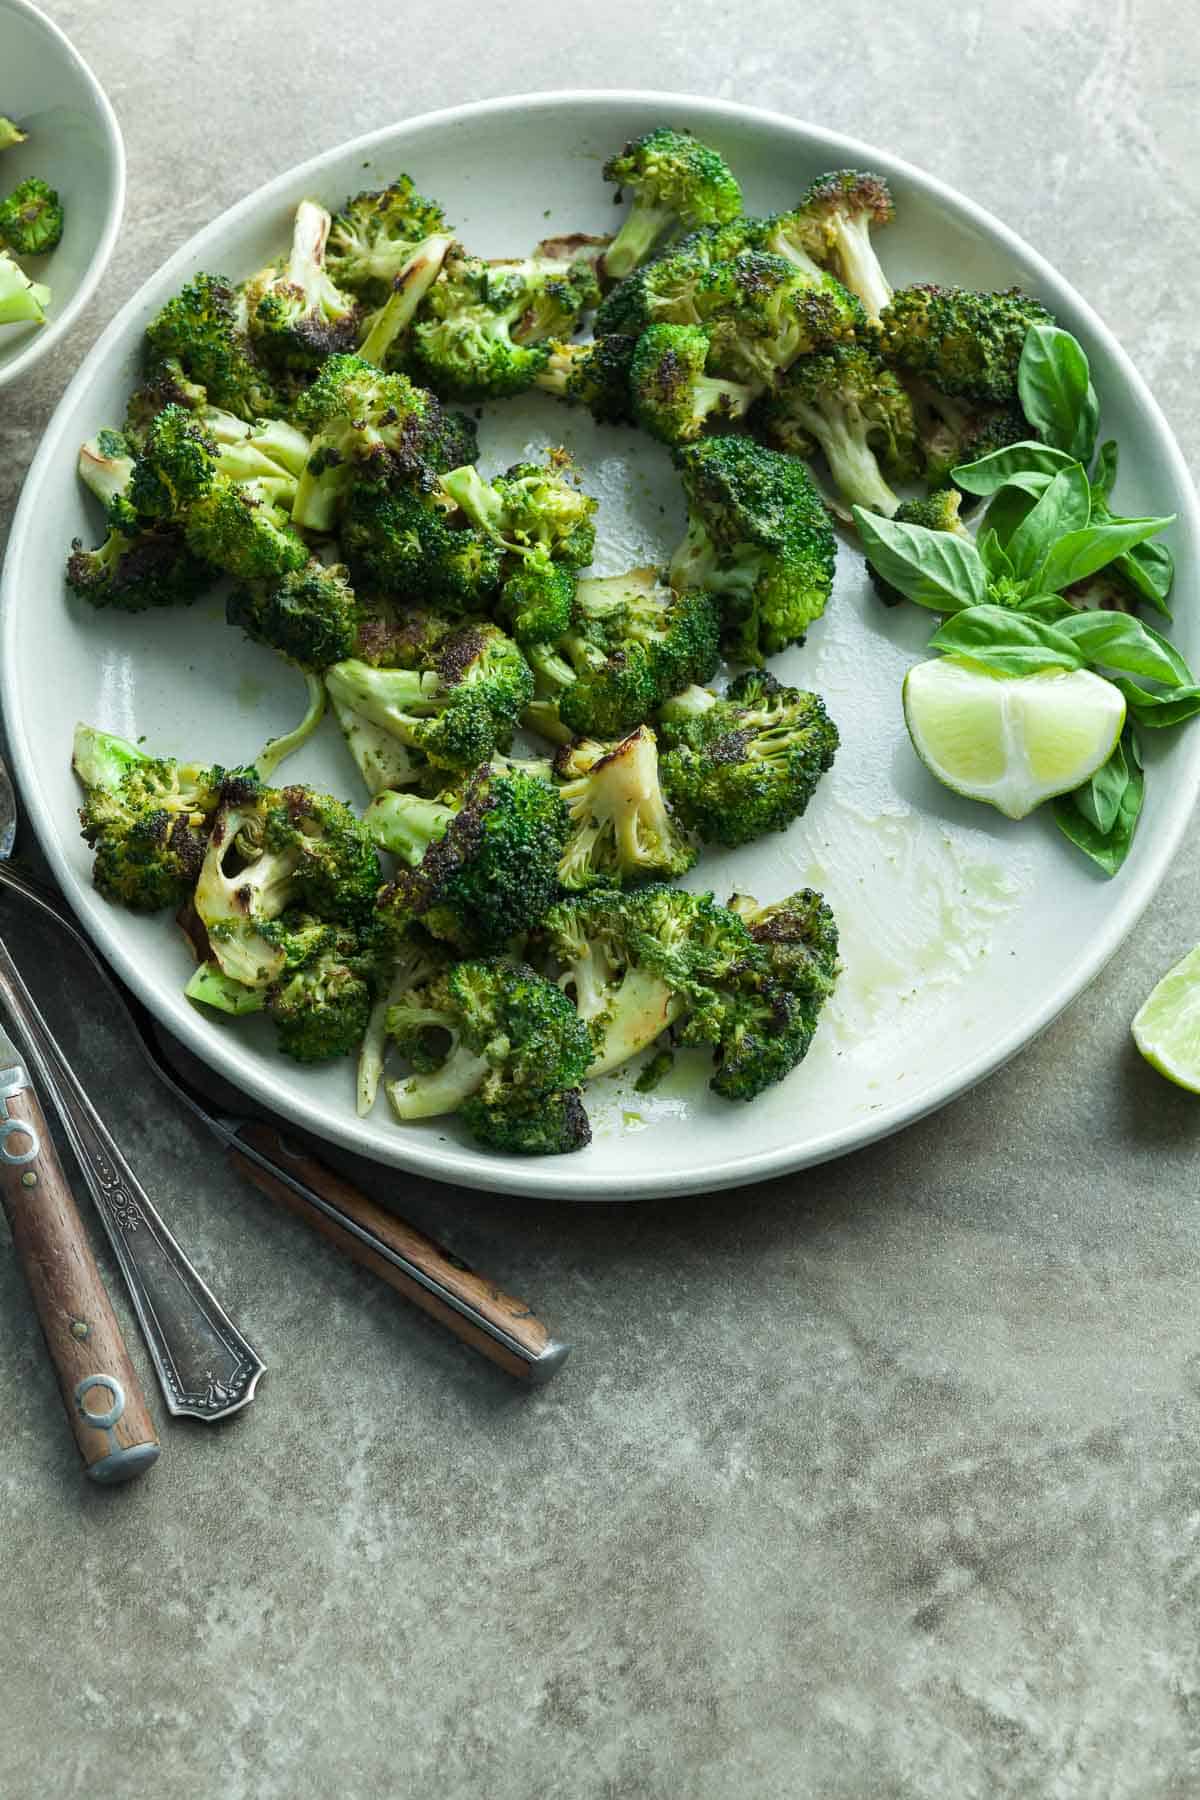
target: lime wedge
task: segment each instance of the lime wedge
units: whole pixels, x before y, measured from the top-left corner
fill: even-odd
[[[908,671],[902,688],[906,723],[917,755],[938,780],[963,796],[989,803],[1013,819],[1023,818],[1046,799],[1070,791],[1089,779],[1109,758],[1124,726],[1125,699],[1113,684],[1085,670],[1048,670],[1024,676],[1002,676],[970,661],[944,657],[917,664]]]
[[[1132,1029],[1135,1044],[1142,1055],[1155,1069],[1179,1086],[1200,1093],[1200,950],[1194,949],[1167,973],[1153,989],[1134,1019]]]

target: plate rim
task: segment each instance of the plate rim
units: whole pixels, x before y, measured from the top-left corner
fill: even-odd
[[[1200,778],[1200,732],[1186,750],[1174,811],[1161,828],[1161,842],[1130,875],[1120,903],[1070,976],[1058,982],[1025,1020],[927,1089],[883,1111],[800,1144],[728,1155],[700,1175],[659,1170],[590,1174],[574,1160],[494,1158],[483,1164],[470,1163],[455,1145],[396,1130],[394,1146],[371,1139],[347,1100],[345,1115],[322,1111],[318,1124],[301,1099],[278,1093],[249,1057],[198,1018],[175,1012],[161,983],[143,981],[134,959],[108,929],[91,889],[80,883],[58,842],[61,825],[42,805],[19,696],[11,652],[17,621],[16,573],[35,528],[38,488],[60,451],[68,415],[154,288],[187,266],[199,267],[206,240],[338,160],[462,120],[518,110],[525,115],[568,105],[686,108],[717,123],[723,118],[821,142],[846,163],[876,164],[917,186],[998,242],[1037,278],[1067,293],[1079,318],[1109,355],[1155,428],[1193,533],[1200,535],[1200,508],[1185,459],[1163,412],[1119,340],[1070,282],[1016,232],[966,195],[892,153],[794,116],[738,103],[669,90],[580,88],[493,97],[424,113],[349,139],[279,173],[213,218],[154,269],[119,309],[83,360],[52,413],[21,489],[0,581],[0,701],[24,810],[69,905],[102,954],[167,1029],[216,1073],[263,1106],[323,1139],[383,1165],[471,1189],[582,1201],[629,1200],[717,1191],[787,1175],[877,1143],[964,1095],[1035,1040],[1091,984],[1135,927],[1168,872],[1184,835]]]
[[[62,28],[30,0],[0,0],[0,8],[31,18],[52,39],[56,41],[68,61],[74,64],[89,88],[111,152],[108,215],[97,246],[75,290],[61,310],[51,314],[46,328],[30,339],[25,348],[0,367],[0,391],[52,350],[74,323],[93,296],[110,263],[124,217],[127,193],[127,159],[123,136],[115,109],[94,71]]]

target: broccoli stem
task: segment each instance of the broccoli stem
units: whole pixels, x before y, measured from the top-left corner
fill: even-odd
[[[337,694],[331,691],[329,697],[346,742],[369,792],[373,795],[407,786],[416,781],[425,765],[423,759],[381,726],[363,717]]]
[[[865,214],[841,218],[836,229],[837,245],[843,283],[861,300],[872,323],[876,323],[893,298],[893,291],[885,276],[872,243],[869,217]]]
[[[440,1069],[434,1072],[418,1074],[385,1083],[389,1100],[396,1115],[401,1120],[419,1119],[451,1113],[480,1088],[490,1067],[488,1060],[456,1044]]]
[[[383,368],[394,344],[407,328],[422,300],[440,272],[453,240],[450,236],[431,236],[420,244],[392,280],[393,291],[386,303],[371,316],[369,329],[357,353],[364,360]]]
[[[216,962],[211,961],[198,965],[183,990],[186,997],[235,1017],[264,1010],[266,997],[262,988],[252,988],[226,974]]]
[[[385,1063],[388,1038],[387,1019],[390,1008],[400,1003],[408,992],[426,977],[433,965],[420,950],[414,948],[401,950],[386,991],[374,1002],[360,1047],[356,1081],[356,1105],[358,1116],[366,1117],[374,1107]]]
[[[420,863],[431,843],[443,837],[455,814],[454,809],[417,795],[389,791],[376,796],[363,814],[363,822],[374,841],[382,848],[399,857],[414,867]]]
[[[493,538],[497,543],[507,545],[501,528],[504,516],[503,502],[495,489],[483,480],[475,466],[468,465],[452,471],[441,477],[441,486],[475,525]]]
[[[127,455],[109,455],[102,446],[101,438],[88,439],[80,448],[77,466],[78,472],[85,485],[106,508],[126,491],[133,469],[133,458]]]
[[[129,770],[148,760],[136,746],[116,736],[79,723],[76,728],[73,743],[72,768],[84,788],[115,788]]]
[[[901,503],[884,479],[876,458],[867,441],[865,423],[854,403],[838,401],[822,408],[794,402],[794,412],[800,423],[819,443],[839,492],[847,502],[890,518]]]
[[[723,419],[730,420],[741,418],[748,412],[761,391],[761,387],[738,383],[707,376],[696,378],[690,391],[695,418],[701,424],[714,414]]]
[[[325,705],[325,689],[320,676],[307,671],[303,673],[307,695],[307,709],[299,724],[291,731],[279,737],[269,740],[253,764],[262,782],[269,783],[281,763],[298,749],[312,734],[323,717]]]
[[[656,242],[675,220],[676,214],[670,206],[656,207],[644,201],[637,201],[603,257],[604,275],[610,281],[620,280],[633,271],[647,256]]]
[[[589,1078],[603,1075],[619,1067],[653,1043],[681,1014],[685,1003],[660,978],[639,967],[628,969],[617,991],[607,990],[598,1009],[590,1015],[577,999],[577,1005],[586,1024],[596,1017],[601,1021],[602,1035],[588,1071]]]

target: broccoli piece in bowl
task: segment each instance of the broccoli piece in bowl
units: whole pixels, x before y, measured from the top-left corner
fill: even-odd
[[[133,911],[148,912],[183,903],[194,887],[203,862],[210,823],[216,812],[225,772],[218,768],[151,756],[117,736],[80,724],[75,731],[72,767],[85,793],[80,815],[82,834],[95,853],[92,881],[105,897]]]
[[[686,133],[662,126],[628,143],[604,165],[604,178],[618,186],[618,200],[626,189],[634,196],[632,209],[603,257],[605,280],[616,281],[627,276],[644,261],[662,237],[685,229],[727,222],[742,212],[741,192],[734,176],[720,153]]]

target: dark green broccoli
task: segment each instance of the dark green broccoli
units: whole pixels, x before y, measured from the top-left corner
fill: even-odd
[[[207,934],[213,955],[225,974],[248,986],[267,988],[281,976],[294,952],[288,936],[274,929],[274,922],[290,909],[300,908],[322,922],[363,928],[371,918],[381,875],[377,852],[361,822],[341,801],[299,786],[272,789],[247,774],[225,781],[194,895],[195,910]]]
[[[290,252],[286,260],[261,272],[246,284],[249,333],[266,361],[285,369],[314,370],[330,355],[352,349],[357,340],[360,308],[354,295],[341,291],[325,266],[326,243],[332,220],[327,210],[305,199],[296,211]]]
[[[558,1153],[583,1147],[591,1136],[577,1091],[592,1053],[589,1034],[562,990],[521,963],[493,959],[462,962],[414,988],[388,1008],[387,1028],[398,1049],[414,1067],[412,1075],[386,1084],[395,1115],[405,1121],[460,1112],[466,1125],[488,1146],[520,1153]]]
[[[312,558],[302,569],[286,573],[277,580],[232,589],[226,603],[226,622],[304,668],[319,671],[350,656],[355,649],[359,620],[356,598],[343,565],[326,565]]]
[[[1017,400],[995,406],[941,393],[921,378],[909,375],[904,382],[912,399],[926,482],[932,491],[953,485],[952,471],[959,465],[975,461],[994,451],[1036,437],[1036,432],[1027,423]],[[963,494],[963,504],[968,510],[978,505],[978,496]]]
[[[85,550],[80,539],[74,539],[65,571],[70,589],[95,606],[135,612],[158,606],[192,603],[210,583],[211,571],[187,549],[181,532],[173,526],[142,520],[126,498],[135,464],[127,438],[122,434],[103,429],[81,447],[77,469],[86,486],[104,504],[108,529],[104,542],[94,550]]]
[[[817,263],[832,268],[847,288],[860,299],[870,320],[877,321],[892,299],[892,290],[882,270],[872,240],[872,230],[886,226],[894,218],[894,203],[886,180],[875,173],[846,169],[824,174],[811,185],[791,218],[794,222],[788,234],[799,241]]]
[[[559,883],[568,890],[620,886],[638,881],[678,877],[688,871],[696,861],[696,850],[672,818],[661,789],[655,732],[643,725],[615,745],[582,738],[563,748],[555,760],[555,772],[562,784],[559,791],[570,817],[571,832],[558,868]]]
[[[557,894],[558,868],[571,829],[566,806],[551,784],[531,774],[496,772],[485,765],[472,776],[460,793],[446,792],[436,801],[397,791],[378,794],[368,808],[363,822],[378,844],[405,863],[380,899],[384,914],[406,928],[414,923],[466,954],[499,951],[515,936],[534,927]]]
[[[612,333],[588,342],[550,341],[546,364],[535,376],[534,386],[567,402],[584,406],[598,423],[625,424],[633,422],[629,386],[630,366],[637,341],[637,334]]]
[[[984,293],[920,283],[896,292],[879,321],[880,350],[889,365],[923,377],[942,393],[998,404],[1016,400],[1018,367],[1027,331],[1034,324],[1054,323],[1051,315],[1041,304],[1015,287],[1005,292]]]
[[[533,682],[528,665],[515,645],[493,625],[471,623],[449,633],[412,668],[376,668],[356,658],[334,665],[327,673],[327,687],[338,707],[388,732],[440,768],[467,770],[487,761],[497,748],[507,746],[518,718],[533,695]]]
[[[618,185],[618,202],[626,189],[634,195],[631,211],[604,255],[603,266],[606,279],[615,282],[630,274],[645,259],[664,235],[685,229],[723,223],[736,217],[742,210],[741,190],[721,154],[684,132],[661,127],[631,141],[604,165],[604,178]]]
[[[201,385],[189,380],[177,358],[163,357],[155,360],[144,382],[131,393],[127,402],[123,433],[132,453],[140,451],[148,431],[159,412],[170,404],[198,412],[208,405],[207,390]],[[251,428],[248,421],[241,421],[247,428]]]
[[[516,464],[487,484],[472,465],[454,470],[441,477],[441,489],[479,529],[487,533],[509,557],[522,560],[552,560],[573,568],[590,563],[596,538],[593,517],[598,503],[581,489],[571,460],[564,452],[551,452],[545,465],[526,461]]]
[[[734,659],[755,664],[804,639],[809,624],[823,612],[832,586],[836,548],[832,524],[803,463],[746,438],[724,437],[704,440],[675,453],[689,504],[689,529],[671,563],[671,582],[680,589],[701,588],[717,596],[722,610],[724,647]]]
[[[294,411],[298,424],[311,435],[312,446],[292,511],[294,522],[314,531],[331,531],[350,486],[361,480],[429,488],[433,483],[446,427],[439,400],[400,374],[388,374],[353,354],[329,357],[311,387],[298,399]]]
[[[648,327],[637,340],[629,372],[628,385],[636,421],[651,435],[671,445],[694,441],[710,426],[725,427],[748,412],[760,389],[705,374],[710,348],[708,332],[700,326],[658,324]]]
[[[210,820],[216,812],[224,772],[207,766],[177,763],[174,759],[154,757],[116,736],[80,724],[75,731],[72,767],[86,795],[80,814],[82,834],[94,851],[93,882],[105,897],[134,911],[153,911],[182,903],[195,884],[204,858]]]
[[[762,404],[762,424],[772,443],[794,455],[809,456],[818,448],[825,458],[839,494],[848,506],[858,505],[891,517],[900,502],[887,482],[913,479],[917,473],[916,426],[910,397],[895,376],[872,352],[856,344],[797,359],[783,376],[778,387]]]
[[[894,516],[897,523],[915,525],[929,530],[949,532],[967,539],[972,536],[959,517],[961,498],[958,488],[948,487],[936,490],[922,499],[905,502],[899,506]],[[900,603],[905,597],[902,592],[880,574],[873,564],[868,561],[868,572],[875,591],[884,604],[891,606]]]
[[[372,1008],[377,977],[377,952],[371,936],[340,926],[328,933],[328,940],[296,968],[288,970],[266,991],[266,1009],[276,1028],[278,1050],[302,1063],[315,1063],[352,1053],[363,1039]]]
[[[703,591],[677,592],[662,581],[657,570],[643,567],[615,577],[582,579],[576,588],[570,631],[552,642],[525,646],[534,675],[536,697],[524,715],[527,725],[560,743],[579,735],[608,740],[617,740],[648,719],[669,695],[691,682],[709,680],[719,662],[717,604]]]
[[[190,381],[203,385],[211,403],[250,421],[282,410],[271,380],[259,363],[248,335],[245,300],[225,277],[200,273],[156,315],[147,328],[147,341],[156,358],[176,360]]]
[[[747,250],[732,259],[715,263],[705,276],[697,296],[697,307],[710,338],[709,370],[749,385],[768,386],[799,356],[862,337],[867,323],[861,303],[831,275],[820,271],[814,276],[794,262],[763,251]]]
[[[716,1052],[718,1067],[710,1085],[725,1098],[750,1100],[789,1074],[808,1052],[823,1005],[832,993],[838,970],[838,935],[832,912],[820,894],[807,888],[778,903],[764,907],[748,896],[731,897],[730,908],[747,925],[757,953],[753,965],[742,973],[721,1026]]]
[[[566,564],[542,556],[526,559],[504,580],[497,603],[497,615],[522,648],[554,641],[570,631],[574,610],[577,579],[575,570]]]
[[[515,262],[492,262],[452,252],[428,292],[411,335],[411,358],[422,378],[441,395],[460,398],[500,398],[529,388],[550,358],[548,339],[568,336],[598,295],[595,273],[586,258],[570,262],[534,257]]]
[[[731,258],[746,247],[746,222],[739,219],[726,226],[702,228],[690,234],[669,250],[657,255],[611,289],[601,302],[594,319],[595,338],[636,336],[654,323],[702,324],[700,297],[712,267]]]
[[[450,613],[469,613],[489,608],[501,582],[502,552],[490,536],[467,523],[458,523],[439,495],[394,485],[360,482],[351,488],[341,521],[340,542],[357,579],[389,596],[422,597]]]
[[[0,204],[0,243],[19,256],[31,256],[44,254],[55,248],[63,235],[64,215],[58,192],[41,179],[34,177],[21,182]]]
[[[659,765],[664,792],[682,824],[710,843],[738,847],[771,831],[782,830],[804,813],[822,774],[831,767],[839,741],[837,729],[817,694],[782,686],[769,672],[749,671],[737,678],[720,699],[704,688],[691,687],[668,702],[658,715],[658,732],[666,750]]]
[[[442,207],[418,194],[410,177],[403,174],[385,188],[361,193],[348,199],[343,210],[334,219],[329,234],[325,267],[339,286],[359,294],[371,302],[383,300],[422,242],[435,236],[449,235]]]

